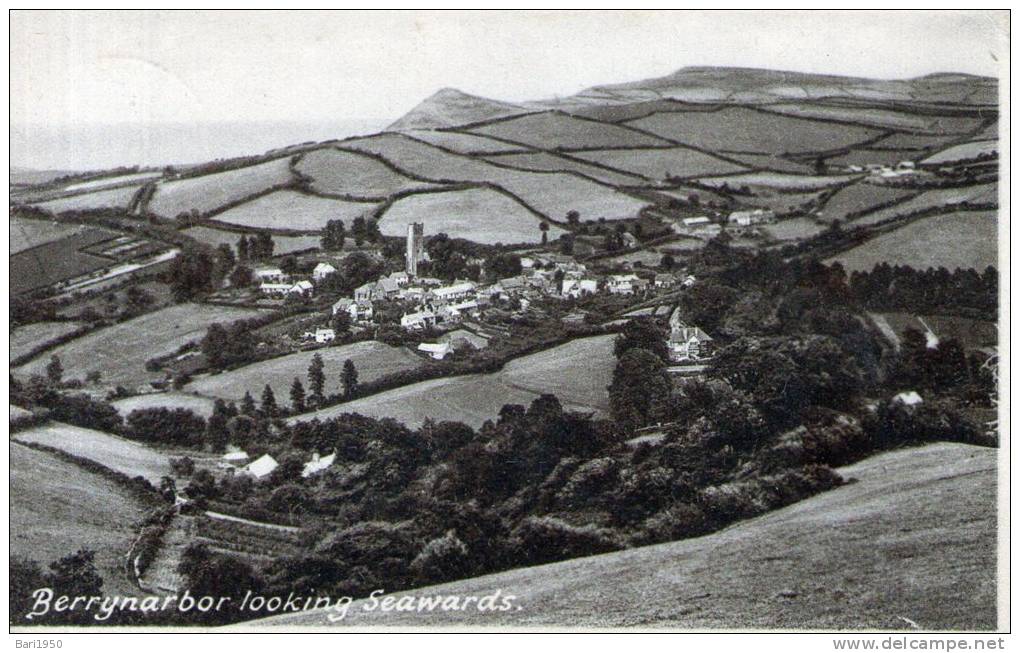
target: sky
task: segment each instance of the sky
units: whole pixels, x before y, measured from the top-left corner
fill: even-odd
[[[308,134],[384,127],[440,88],[449,87],[500,100],[519,101],[569,95],[591,86],[660,76],[689,65],[742,66],[884,78],[902,78],[947,71],[997,76],[1009,17],[1000,12],[458,12],[13,11],[11,15],[11,118],[15,164],[40,164],[26,148],[41,140],[62,143],[68,135],[88,130],[87,145],[69,143],[69,165],[81,164],[108,137],[110,125],[186,125],[206,138],[217,123],[268,123],[307,126]],[[158,141],[183,138],[182,147],[202,136],[183,136],[178,127],[175,137],[152,137]],[[145,158],[145,134],[134,133],[134,147]],[[249,140],[270,142],[268,133],[251,133]],[[123,156],[110,143],[107,156]]]

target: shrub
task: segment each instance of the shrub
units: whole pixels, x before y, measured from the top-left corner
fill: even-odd
[[[576,527],[554,517],[527,517],[512,531],[510,544],[511,556],[517,564],[528,565],[541,564],[575,557],[598,554],[621,549],[622,545],[613,532],[592,526]]]
[[[450,530],[444,536],[434,539],[427,543],[411,563],[410,570],[419,582],[432,583],[459,578],[467,574],[470,569],[470,560],[467,547],[456,535],[454,531]]]
[[[711,522],[706,516],[704,510],[696,504],[684,502],[677,502],[646,519],[642,525],[639,533],[635,538],[635,544],[646,545],[702,535],[712,530]]]

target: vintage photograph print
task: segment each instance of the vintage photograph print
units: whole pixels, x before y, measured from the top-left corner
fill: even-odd
[[[1009,11],[147,11],[14,10],[10,12],[9,331],[10,630],[15,634],[106,629],[268,631],[869,631],[986,633],[1009,630],[1007,534],[997,497],[1008,484],[1008,360],[998,358],[1008,319],[1008,193],[1008,91]]]

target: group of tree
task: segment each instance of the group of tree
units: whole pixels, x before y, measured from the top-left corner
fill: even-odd
[[[258,232],[257,234],[251,235],[242,235],[239,239],[237,245],[237,258],[239,262],[244,263],[264,260],[272,257],[275,246],[273,239],[270,233],[266,232]]]

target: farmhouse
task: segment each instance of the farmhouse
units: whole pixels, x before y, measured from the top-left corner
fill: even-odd
[[[274,283],[282,283],[288,278],[279,267],[265,267],[263,268],[259,268],[254,271],[255,276],[263,283],[267,282]]]
[[[675,286],[677,283],[677,279],[674,275],[667,273],[657,273],[654,278],[654,286],[657,288],[669,288]]]
[[[432,311],[428,310],[423,310],[401,316],[401,327],[407,330],[421,330],[435,325],[436,317]]]
[[[330,328],[317,328],[313,335],[316,342],[321,344],[323,343],[332,342],[336,337],[334,329]]]
[[[329,263],[325,262],[319,262],[313,270],[312,275],[313,279],[317,283],[322,281],[329,275],[337,272],[337,269]]]
[[[675,362],[700,360],[709,357],[712,338],[696,326],[692,327],[681,326],[673,329],[667,342],[671,361]]]
[[[431,291],[432,297],[438,302],[450,302],[468,298],[474,296],[477,288],[475,283],[469,281],[465,281],[452,284],[453,285],[437,288]]]
[[[312,294],[314,287],[311,282],[305,280],[301,280],[291,286],[288,291],[288,294],[303,296],[308,296]]]
[[[612,294],[632,294],[639,289],[643,289],[647,286],[647,282],[632,274],[627,275],[613,275],[609,277],[607,284],[607,290]]]
[[[289,283],[263,282],[259,287],[260,292],[264,295],[272,297],[283,297],[290,293],[293,285]]]
[[[774,221],[775,215],[772,210],[756,209],[749,211],[736,211],[730,214],[728,218],[728,222],[744,227]]]
[[[587,294],[593,294],[597,292],[598,288],[598,282],[594,279],[582,279],[564,278],[562,282],[561,291],[561,295],[565,297],[577,298]]]
[[[439,343],[422,343],[418,345],[418,350],[429,355],[432,359],[441,360],[453,351],[453,347],[450,343],[444,342]]]
[[[257,479],[263,478],[269,475],[279,466],[277,461],[270,454],[266,454],[247,465],[241,470],[241,474],[249,475]]]
[[[699,216],[701,217],[684,218],[682,221],[683,225],[688,229],[704,227],[710,225],[711,221],[709,217]]]
[[[371,301],[377,299],[381,299],[382,297],[378,295],[377,288],[377,283],[371,282],[360,286],[354,290],[354,299],[358,301]]]
[[[516,276],[503,279],[494,284],[493,288],[501,295],[508,297],[517,296],[526,290],[527,286],[526,278],[522,276]]]
[[[320,457],[319,453],[313,453],[312,459],[304,465],[303,469],[301,474],[302,478],[307,478],[324,470],[331,466],[335,461],[336,453],[334,452],[327,456]]]
[[[362,300],[358,301],[348,298],[342,298],[332,305],[332,314],[335,315],[340,312],[347,312],[352,322],[359,322],[370,321],[373,316],[373,306],[371,302]]]

